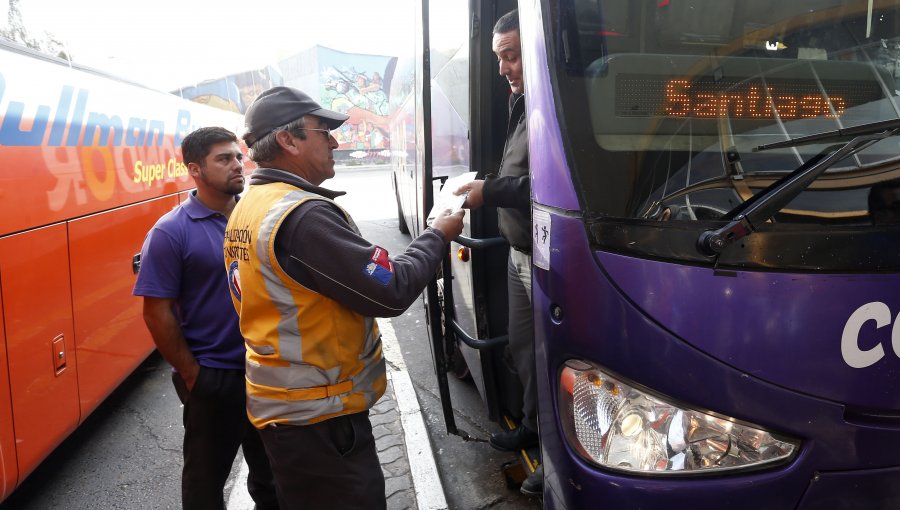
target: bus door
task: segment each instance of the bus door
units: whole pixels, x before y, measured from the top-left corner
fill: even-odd
[[[441,182],[465,172],[476,172],[478,179],[499,170],[507,127],[509,86],[498,72],[497,61],[491,49],[493,24],[502,15],[516,7],[516,1],[491,2],[472,0],[467,7],[427,1],[422,1],[423,55],[430,55],[424,71],[431,80],[423,80],[422,139],[422,169],[425,185],[422,211],[430,211]],[[521,417],[522,389],[506,349],[507,307],[506,272],[508,245],[499,235],[496,208],[486,207],[467,212],[463,234],[453,242],[437,277],[426,290],[426,309],[436,374],[448,433],[474,440],[455,426],[446,373],[450,372],[462,379],[472,379],[485,405],[488,417],[505,428],[514,428]],[[442,26],[452,24],[456,30],[438,30],[428,19],[440,20]]]

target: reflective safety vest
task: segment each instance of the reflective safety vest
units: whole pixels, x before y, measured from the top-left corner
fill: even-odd
[[[225,234],[225,261],[233,302],[240,316],[240,328],[247,346],[246,366],[247,404],[250,420],[258,429],[274,423],[300,425],[315,423],[336,416],[364,411],[372,407],[386,390],[386,375],[380,334],[375,320],[352,311],[336,301],[304,287],[291,278],[278,263],[274,249],[276,233],[289,213],[307,200],[332,200],[285,183],[251,185],[231,214]],[[347,212],[335,204],[343,212],[354,231],[359,231]]]

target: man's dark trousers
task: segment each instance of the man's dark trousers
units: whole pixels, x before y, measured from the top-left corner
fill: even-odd
[[[210,368],[201,366],[197,379],[189,396],[181,375],[173,372],[173,383],[179,397],[184,404],[183,421],[185,430],[183,450],[184,454],[184,466],[182,476],[182,504],[184,510],[225,510],[223,488],[231,471],[238,447],[242,447],[244,456],[249,468],[247,484],[249,493],[254,501],[258,510],[278,510],[277,497],[271,470],[259,434],[249,421],[246,410],[245,374],[243,370]]]
[[[332,418],[314,424],[301,426],[283,425],[270,425],[260,430],[278,486],[281,508],[285,510],[299,510],[331,508],[343,510],[382,510],[386,508],[385,483],[369,418],[367,411]]]

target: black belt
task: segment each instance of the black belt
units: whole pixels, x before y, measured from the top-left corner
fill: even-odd
[[[526,255],[531,256],[532,252],[531,247],[525,248],[514,246],[511,245],[512,248],[517,251]]]

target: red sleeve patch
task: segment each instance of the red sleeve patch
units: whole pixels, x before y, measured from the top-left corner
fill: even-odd
[[[376,246],[369,261],[364,269],[364,273],[370,276],[383,285],[387,285],[393,277],[393,265],[389,258],[388,252],[382,248]]]
[[[373,253],[371,257],[371,261],[384,268],[393,273],[393,268],[392,263],[389,258],[388,251],[380,247],[375,246]]]

